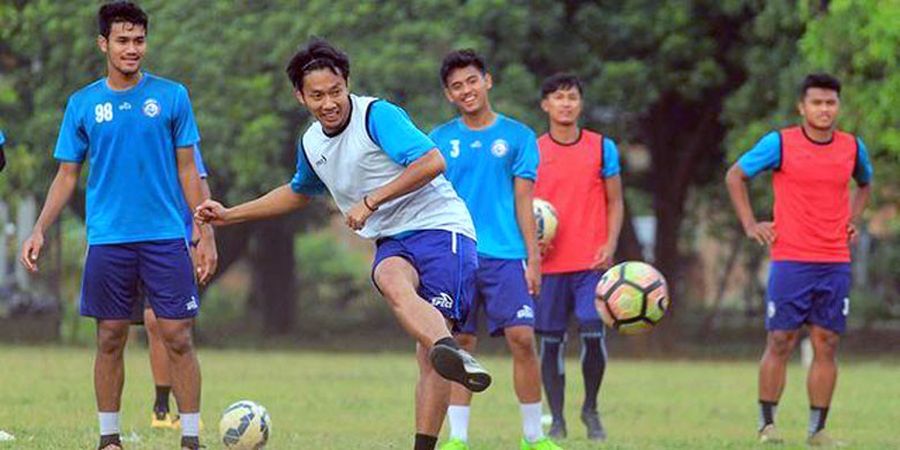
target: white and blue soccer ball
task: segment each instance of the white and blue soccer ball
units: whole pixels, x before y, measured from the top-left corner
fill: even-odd
[[[264,448],[269,438],[271,427],[271,420],[267,411],[263,406],[248,400],[243,400],[234,403],[227,407],[223,413],[219,424],[220,436],[225,448],[235,450],[256,450]]]

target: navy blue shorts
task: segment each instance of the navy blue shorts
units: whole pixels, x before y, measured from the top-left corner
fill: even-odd
[[[849,294],[851,286],[851,267],[849,263],[809,263],[777,261],[771,263],[767,295],[766,330],[795,330],[808,323],[842,334],[846,327],[846,319],[849,312]]]
[[[595,293],[597,285],[602,275],[601,271],[589,270],[585,271],[555,274],[548,274],[543,276],[540,298],[536,305],[536,322],[535,329],[538,334],[560,336],[565,334],[571,315],[575,315],[581,332],[604,333],[603,324],[595,305]]]
[[[477,334],[478,322],[481,311],[486,315],[487,319],[488,330],[491,336],[503,336],[505,328],[515,326],[529,326],[534,327],[535,322],[534,305],[534,300],[528,292],[525,276],[525,261],[516,259],[499,259],[478,256],[478,269],[476,273],[476,293],[472,309],[460,332],[468,334]]]
[[[459,325],[467,316],[474,293],[474,277],[478,262],[475,241],[463,235],[453,232],[441,230],[422,230],[395,237],[378,239],[375,258],[372,267],[373,283],[378,287],[374,280],[375,269],[385,259],[391,257],[401,257],[407,260],[417,271],[419,279],[418,295],[433,305],[448,319]]]
[[[84,269],[80,312],[83,316],[113,320],[130,320],[135,309],[141,309],[144,296],[158,317],[165,319],[184,319],[194,317],[198,314],[200,303],[194,276],[192,262],[186,241],[182,239],[89,246]]]

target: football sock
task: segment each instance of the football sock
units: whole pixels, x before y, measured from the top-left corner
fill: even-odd
[[[192,436],[194,437],[199,436],[199,427],[200,415],[199,411],[194,413],[180,413],[180,419],[182,430],[182,436]]]
[[[760,409],[759,424],[759,429],[762,430],[766,426],[774,423],[774,419],[777,409],[777,402],[773,402],[769,401],[759,400]]]
[[[593,412],[597,410],[597,398],[604,374],[607,360],[607,355],[602,332],[593,332],[591,333],[581,333],[581,360],[582,370],[585,392],[585,396],[582,411]]]
[[[468,429],[470,413],[470,407],[462,405],[450,405],[447,411],[447,415],[450,428],[449,433],[449,437],[452,439],[458,439],[467,442],[468,438]]]
[[[434,450],[436,446],[438,437],[419,433],[416,433],[415,437],[415,441],[414,450]]]
[[[118,436],[120,432],[119,417],[119,412],[98,412],[99,428],[100,434],[101,436],[114,435]]]
[[[451,337],[446,337],[441,339],[440,339],[434,343],[435,347],[437,345],[445,345],[457,350],[460,348],[459,347],[456,341]]]
[[[819,407],[811,406],[810,409],[808,435],[811,436],[817,432],[825,428],[825,425],[829,408],[827,407]]]
[[[156,398],[153,410],[156,412],[169,412],[169,395],[171,391],[171,386],[157,385],[155,386],[156,394]]]
[[[541,408],[541,402],[526,404],[520,404],[520,408],[522,416],[523,433],[524,437],[527,442],[535,442],[544,437],[541,422],[541,417],[542,413]]]
[[[564,421],[563,415],[565,384],[564,351],[565,344],[564,337],[546,336],[541,337],[541,367],[542,379],[548,402],[554,421]]]

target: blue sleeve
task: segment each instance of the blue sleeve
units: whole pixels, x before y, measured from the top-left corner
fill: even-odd
[[[4,145],[5,143],[5,137],[1,129],[0,132],[0,146]]]
[[[752,149],[744,154],[738,159],[737,163],[746,175],[751,178],[765,170],[775,170],[779,168],[781,164],[781,137],[779,132],[773,131],[766,135],[756,143]]]
[[[70,97],[64,115],[60,129],[54,154],[54,158],[62,162],[83,163],[89,147],[88,137],[78,117],[78,108],[77,101],[74,97]]]
[[[194,155],[195,165],[199,175],[203,179],[208,178],[208,173],[204,162],[202,156],[200,149],[199,143],[194,145]]]
[[[616,143],[612,139],[604,137],[602,146],[603,148],[603,159],[602,178],[610,178],[621,174],[619,154]]]
[[[857,137],[857,156],[853,174],[854,179],[859,186],[866,186],[871,182],[873,175],[873,168],[868,153],[867,148],[861,138]]]
[[[301,141],[298,145],[298,159],[296,171],[290,183],[292,191],[298,194],[311,195],[318,195],[326,192],[326,187],[316,173],[314,172],[303,147]]]
[[[399,107],[384,100],[380,100],[371,104],[367,113],[367,130],[373,141],[387,153],[392,160],[401,165],[407,166],[428,152],[436,147],[435,143],[419,129],[411,120],[405,111]]]
[[[176,148],[189,147],[199,142],[200,138],[194,115],[188,93],[185,87],[179,86],[176,95],[174,117],[174,125],[173,135]]]
[[[536,174],[539,161],[539,153],[537,143],[537,137],[530,128],[526,128],[526,131],[523,133],[522,140],[519,144],[512,168],[513,176],[534,181],[536,178]]]

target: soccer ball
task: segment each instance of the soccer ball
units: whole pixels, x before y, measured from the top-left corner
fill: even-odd
[[[558,224],[558,216],[554,207],[548,202],[538,198],[533,198],[533,208],[537,230],[538,241],[546,245],[550,243],[556,235]]]
[[[236,450],[255,450],[264,448],[268,440],[271,428],[271,421],[267,411],[263,406],[248,400],[243,400],[234,403],[227,407],[222,416],[219,426],[221,438],[225,448]]]
[[[669,299],[666,281],[662,274],[651,265],[641,262],[632,261],[621,263],[607,270],[597,285],[595,305],[604,323],[608,326],[625,334],[636,334],[648,331],[662,319],[669,305]]]

